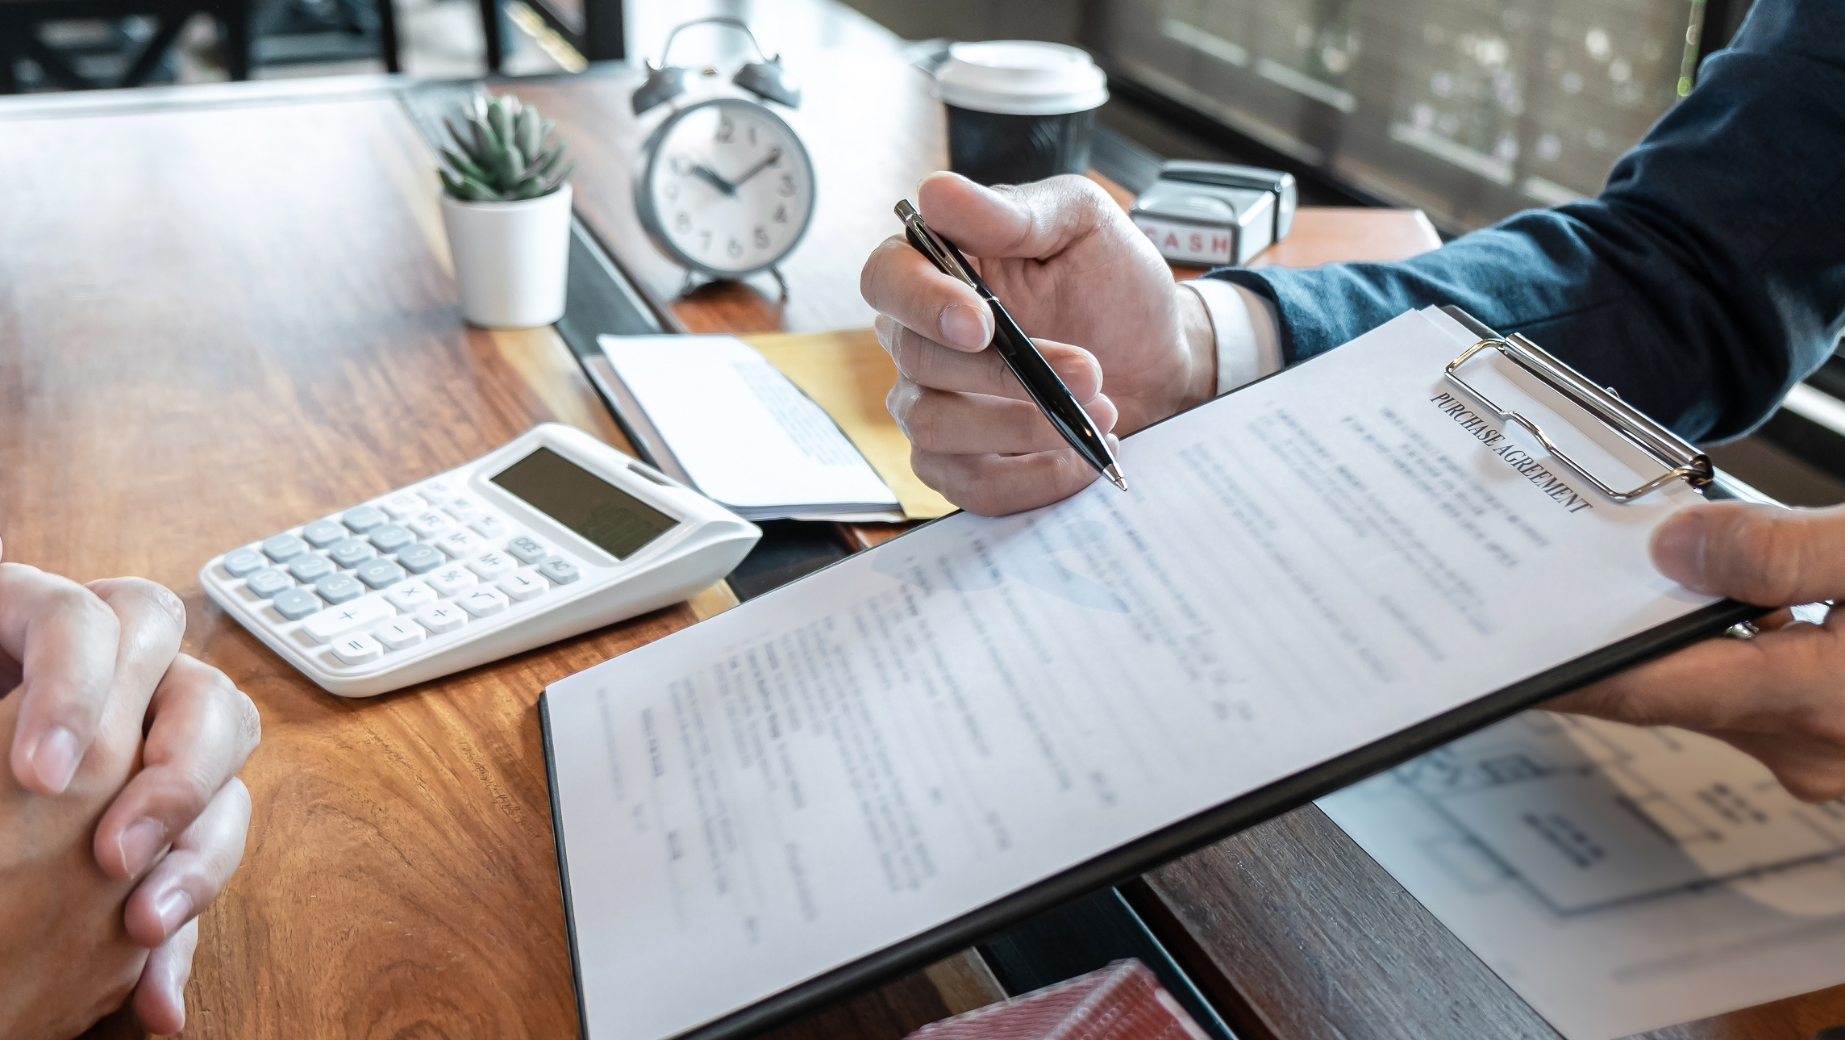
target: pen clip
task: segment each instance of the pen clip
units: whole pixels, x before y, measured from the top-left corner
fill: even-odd
[[[956,247],[940,237],[930,229],[917,210],[905,199],[896,204],[894,211],[904,223],[906,236],[912,245],[944,273],[972,287],[984,297],[992,295]]]

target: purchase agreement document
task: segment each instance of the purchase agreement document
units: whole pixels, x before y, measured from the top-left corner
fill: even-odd
[[[677,1036],[1008,896],[1139,838],[1711,603],[1657,576],[1646,557],[1649,530],[1698,496],[1679,484],[1626,506],[1604,498],[1442,379],[1442,367],[1475,339],[1439,311],[1406,314],[1334,352],[1124,439],[1120,456],[1131,490],[1102,483],[1043,510],[997,519],[957,513],[550,687],[544,701],[586,1032],[593,1040],[656,1040]],[[1485,359],[1474,383],[1512,395],[1517,382]],[[1527,413],[1561,426],[1542,401],[1522,402]],[[1610,466],[1633,462],[1601,443]]]

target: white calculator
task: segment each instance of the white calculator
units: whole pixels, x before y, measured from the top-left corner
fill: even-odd
[[[201,586],[226,611],[322,688],[347,698],[376,695],[493,660],[683,600],[731,572],[760,537],[760,529],[721,506],[581,431],[545,423],[469,464],[213,558],[200,571]]]

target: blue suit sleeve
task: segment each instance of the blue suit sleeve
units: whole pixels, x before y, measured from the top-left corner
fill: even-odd
[[[1603,193],[1593,200],[1519,214],[1405,262],[1328,264],[1310,269],[1219,270],[1211,274],[1268,296],[1276,303],[1287,361],[1299,361],[1328,350],[1411,308],[1456,303],[1501,333],[1522,332],[1694,442],[1739,437],[1767,417],[1791,386],[1825,361],[1845,325],[1845,0],[1757,0],[1732,44],[1705,61],[1697,87],[1614,165]]]

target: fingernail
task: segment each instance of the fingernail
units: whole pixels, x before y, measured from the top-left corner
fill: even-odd
[[[41,737],[31,757],[34,771],[43,787],[52,794],[60,794],[70,785],[78,763],[78,745],[75,735],[66,728],[56,727]]]
[[[941,320],[942,333],[947,343],[972,348],[983,348],[991,337],[987,313],[982,309],[963,304],[948,306],[944,311]]]
[[[182,889],[174,888],[157,901],[155,911],[161,923],[164,932],[170,936],[180,928],[190,916],[193,908],[191,897]]]
[[[150,867],[154,857],[166,843],[166,826],[161,822],[150,817],[144,817],[125,831],[120,840],[118,848],[124,872],[129,877],[138,877]]]
[[[1707,526],[1701,511],[1689,510],[1672,516],[1654,531],[1651,541],[1651,554],[1656,567],[1667,577],[1694,591],[1707,592],[1706,540]]]

